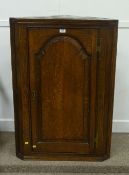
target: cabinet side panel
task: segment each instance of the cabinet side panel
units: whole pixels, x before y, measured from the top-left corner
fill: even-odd
[[[100,52],[97,59],[97,104],[96,102],[97,108],[97,116],[96,121],[97,125],[96,130],[96,154],[101,156],[107,154],[106,150],[108,149],[106,148],[110,149],[111,139],[112,123],[112,119],[113,103],[114,89],[115,67],[115,63],[116,59],[115,58],[115,54],[112,58],[112,53],[114,52],[114,48],[116,48],[116,43],[114,45],[114,41],[116,42],[116,38],[114,38],[114,34],[116,33],[113,28],[107,28],[103,29],[103,28],[98,30],[98,37],[100,40]]]
[[[30,96],[29,89],[29,83],[28,64],[28,56],[27,37],[27,29],[26,25],[18,24],[17,22],[13,21],[11,23],[11,34],[12,54],[12,63],[13,83],[14,102],[15,122],[15,127],[16,143],[17,155],[22,158],[23,155],[27,155],[30,153],[31,147],[31,135],[30,137],[31,130],[30,125],[29,127],[30,121],[30,105],[29,100]]]
[[[115,71],[116,56],[117,30],[117,29],[110,28],[106,28],[104,29],[99,29],[98,34],[98,38],[100,38],[100,54],[98,55],[97,62],[97,105],[97,116],[96,121],[97,125],[96,130],[96,154],[101,156],[105,155],[109,156],[110,152],[111,141],[112,127],[113,104],[114,92]]]
[[[15,39],[15,23],[14,21],[10,19],[10,35],[11,51],[11,56],[12,72],[12,78],[13,90],[13,94],[14,110],[14,115],[15,127],[15,131],[16,153],[18,155],[23,152],[21,145],[21,133],[19,128],[21,128],[20,124],[19,111],[19,106],[17,86],[17,78],[16,61],[16,55],[15,50],[16,52]]]
[[[115,81],[115,77],[116,63],[116,59],[117,45],[117,41],[118,29],[118,25],[112,29],[112,44],[111,61],[110,76],[109,74],[110,78],[110,87],[109,91],[110,89],[109,94],[109,110],[108,115],[109,117],[107,131],[107,155],[110,155],[111,141],[112,129],[112,125],[113,111],[114,95]]]
[[[30,153],[31,149],[31,136],[30,117],[30,92],[29,79],[29,75],[28,56],[28,46],[27,29],[27,25],[19,24],[17,24],[16,37],[17,37],[16,44],[16,49],[17,67],[17,85],[19,98],[20,112],[19,116],[21,121],[21,124],[22,128],[19,128],[21,132],[22,136],[22,139],[21,144],[23,148],[24,155],[28,155]]]

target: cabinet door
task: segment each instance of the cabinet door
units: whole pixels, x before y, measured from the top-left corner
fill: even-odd
[[[51,153],[82,154],[87,154],[94,151],[95,125],[95,118],[96,74],[96,29],[58,29],[32,28],[28,30],[29,67],[30,75],[30,85],[31,107],[31,119],[32,141],[32,148],[34,152],[47,153]]]

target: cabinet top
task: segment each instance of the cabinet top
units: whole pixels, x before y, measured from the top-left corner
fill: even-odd
[[[55,24],[55,23],[59,24],[61,22],[67,24],[65,23],[82,24],[86,25],[87,24],[102,25],[100,24],[105,25],[118,25],[118,20],[116,19],[101,18],[97,17],[90,17],[78,16],[64,15],[61,15],[57,16],[52,16],[36,17],[24,17],[12,18],[11,16],[10,21],[10,23],[32,23],[30,24],[39,23],[49,23],[51,22]]]
[[[96,17],[84,16],[80,16],[66,15],[57,15],[53,16],[49,16],[37,17],[19,17],[14,19],[63,19],[78,20],[78,19],[81,20],[117,20],[115,19],[104,18]]]

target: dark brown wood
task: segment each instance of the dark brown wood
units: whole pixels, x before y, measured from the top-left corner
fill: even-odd
[[[16,151],[17,156],[22,159],[57,160],[82,160],[99,161],[107,159],[110,155],[113,104],[116,54],[118,21],[116,20],[94,18],[52,17],[48,18],[10,18],[11,36],[12,65],[14,104],[15,119]]]

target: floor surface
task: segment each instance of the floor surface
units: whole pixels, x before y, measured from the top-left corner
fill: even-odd
[[[21,173],[31,173],[32,175],[32,171],[34,174],[41,173],[46,173],[49,175],[52,173],[62,174],[63,173],[78,173],[81,175],[80,173],[92,173],[92,175],[97,173],[97,175],[101,173],[103,174],[114,173],[118,174],[119,173],[125,173],[129,174],[129,134],[113,134],[112,139],[111,158],[105,161],[101,162],[97,162],[77,161],[25,161],[21,160],[15,156],[15,148],[14,133],[0,133],[0,172],[3,173],[14,173],[18,174]]]

